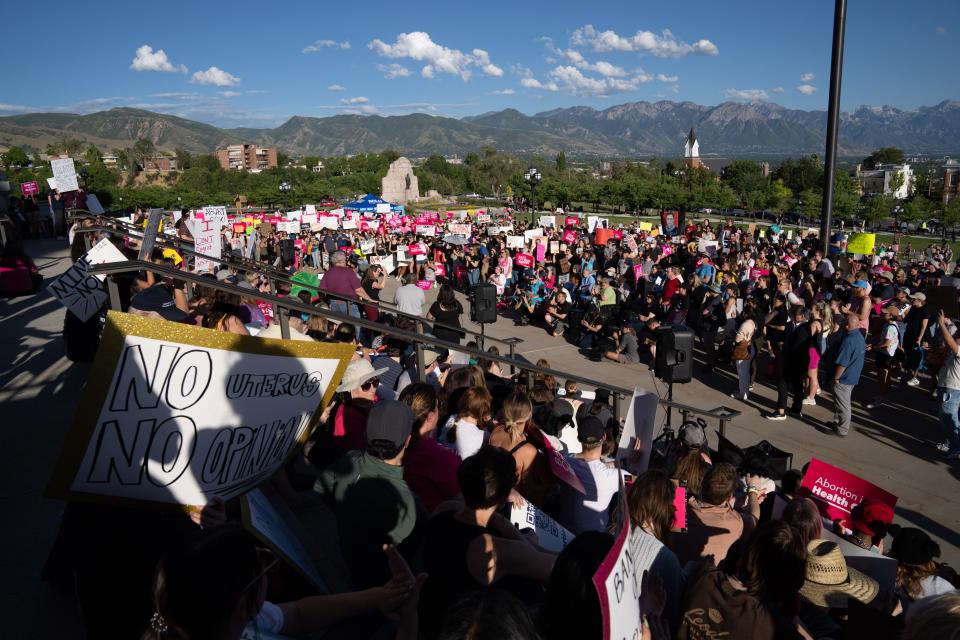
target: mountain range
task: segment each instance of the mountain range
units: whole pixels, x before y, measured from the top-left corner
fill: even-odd
[[[159,149],[171,151],[178,147],[194,153],[207,153],[227,144],[244,142],[273,146],[288,154],[329,156],[393,150],[411,156],[467,154],[488,144],[510,153],[552,155],[563,150],[567,155],[611,158],[657,156],[680,157],[689,128],[695,127],[702,155],[771,157],[823,153],[827,112],[789,109],[770,102],[726,102],[712,107],[686,102],[661,101],[628,103],[600,110],[582,106],[557,109],[528,116],[512,108],[459,119],[421,114],[394,116],[366,115],[337,115],[324,118],[295,116],[276,128],[223,128],[175,116],[128,108],[117,108],[89,114],[39,113],[0,117],[0,146],[28,145],[40,150],[63,137],[85,139],[105,151],[129,146],[140,137],[150,138]],[[960,101],[945,101],[936,105],[909,110],[888,107],[863,107],[842,114],[838,154],[842,156],[863,156],[880,147],[897,146],[909,153],[946,154],[960,150]]]

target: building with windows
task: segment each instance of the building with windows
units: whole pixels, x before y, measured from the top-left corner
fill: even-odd
[[[176,157],[170,156],[158,156],[144,159],[141,167],[144,172],[171,172],[179,170]]]
[[[684,146],[684,164],[689,167],[696,168],[703,166],[699,156],[699,143],[697,140],[695,131],[693,127],[691,127],[688,137]]]
[[[941,203],[944,208],[955,198],[960,194],[960,161],[951,159],[947,159],[943,167],[943,194]]]
[[[255,172],[277,167],[277,152],[275,147],[260,147],[256,145],[245,144],[229,145],[224,149],[218,149],[215,154],[220,165],[225,170],[233,170]]]
[[[892,164],[881,164],[872,169],[863,169],[861,165],[857,165],[855,175],[859,183],[862,195],[885,195],[900,199],[904,199],[909,196],[912,186],[914,175],[909,164],[898,165]],[[902,181],[894,188],[893,182],[898,174],[902,174]]]

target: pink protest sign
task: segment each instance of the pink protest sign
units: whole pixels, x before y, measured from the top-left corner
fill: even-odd
[[[749,272],[749,276],[751,280],[755,280],[762,276],[769,275],[769,269],[751,268]]]
[[[855,475],[817,459],[812,458],[804,478],[801,487],[817,505],[822,515],[831,520],[846,519],[854,507],[868,498],[882,502],[895,508],[898,497]]]
[[[574,231],[569,229],[564,232],[563,237],[563,241],[568,244],[572,244],[576,242],[578,238],[578,234]]]
[[[576,216],[565,216],[564,226],[577,226],[579,223],[579,218]]]
[[[554,476],[582,494],[586,494],[586,490],[583,483],[570,466],[569,463],[560,452],[553,448],[545,435],[541,431],[541,435],[551,469]]]
[[[423,245],[419,243],[415,244],[409,245],[407,252],[411,255],[422,255],[425,253],[425,249]]]
[[[429,290],[431,288],[432,284],[429,280],[420,280],[416,283],[418,287],[425,291]]]
[[[518,253],[515,257],[515,264],[518,266],[528,268],[532,267],[534,264],[534,259],[532,255],[523,253]]]
[[[35,195],[39,193],[38,183],[35,181],[30,181],[26,182],[22,182],[20,186],[22,194],[26,197],[33,195]]]
[[[622,240],[623,236],[623,234],[622,230],[614,230],[613,232],[613,236],[615,239]]]
[[[643,275],[643,264],[636,264],[633,266],[634,278],[635,282],[639,282]]]
[[[444,276],[446,275],[446,271],[444,265],[441,263],[436,263],[435,267],[435,271],[436,275],[440,276]]]
[[[686,486],[675,486],[673,504],[675,509],[675,513],[671,531],[685,532],[687,528],[687,515],[686,511],[687,501],[687,497]]]
[[[662,255],[665,257],[671,255],[673,252],[673,247],[670,245],[663,245],[662,248]]]
[[[236,222],[232,224],[232,229],[234,233],[244,233],[246,229],[246,223],[240,222]]]

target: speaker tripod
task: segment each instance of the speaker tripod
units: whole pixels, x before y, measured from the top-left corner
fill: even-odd
[[[666,408],[666,421],[660,438],[667,444],[671,443],[676,438],[672,426],[672,412],[673,408],[670,403]],[[671,380],[668,384],[668,390],[667,401],[672,404],[673,398],[673,387],[674,383]]]

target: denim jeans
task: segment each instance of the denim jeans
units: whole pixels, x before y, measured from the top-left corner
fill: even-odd
[[[472,287],[479,283],[480,277],[480,269],[470,269],[467,273],[467,277],[469,286]]]
[[[330,300],[330,310],[336,313],[348,315],[358,318],[361,318],[359,307],[355,304],[340,300]],[[360,338],[360,329],[359,325],[355,325],[355,331],[358,342]]]
[[[958,419],[958,410],[960,410],[960,390],[943,387],[938,387],[937,391],[940,404],[940,412],[939,416],[941,424],[946,432],[947,440],[951,452],[960,452],[960,419]]]
[[[751,383],[751,365],[756,353],[752,344],[748,348],[748,357],[743,360],[736,361],[736,367],[738,375],[738,394],[741,398],[746,397],[749,393],[749,387]]]
[[[314,268],[320,270],[321,268],[321,264],[320,251],[318,247],[311,252],[311,255]]]

